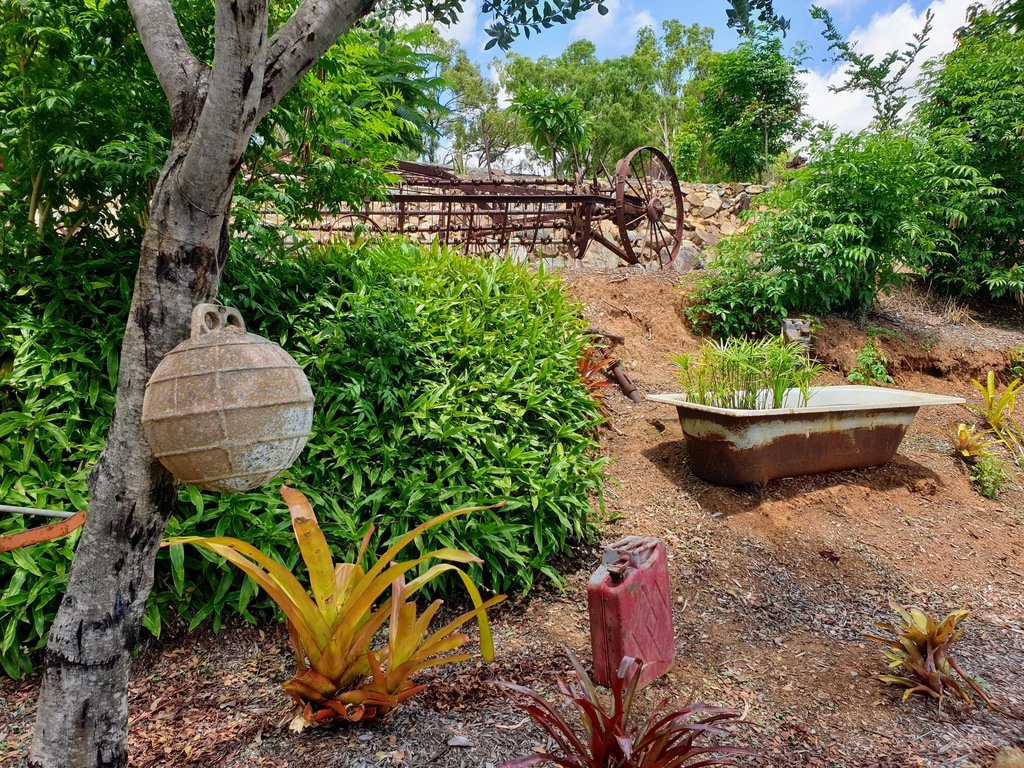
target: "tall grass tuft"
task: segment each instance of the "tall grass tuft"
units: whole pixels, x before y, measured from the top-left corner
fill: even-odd
[[[768,337],[760,340],[733,338],[705,342],[697,352],[669,356],[678,368],[678,378],[690,402],[724,408],[745,410],[782,407],[787,389],[798,389],[801,394],[801,405],[805,404],[812,379],[822,368],[807,359],[805,345],[778,337]]]

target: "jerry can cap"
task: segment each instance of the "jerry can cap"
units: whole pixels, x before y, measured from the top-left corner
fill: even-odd
[[[662,541],[656,537],[628,536],[605,547],[601,565],[614,582],[619,582],[623,580],[629,571],[639,569],[651,559]]]

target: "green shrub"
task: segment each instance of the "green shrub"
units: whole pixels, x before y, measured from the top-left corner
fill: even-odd
[[[847,380],[855,384],[877,384],[895,383],[888,370],[888,359],[874,338],[869,338],[868,342],[861,349],[856,356],[854,365],[847,375]]]
[[[685,315],[697,329],[709,329],[717,336],[739,336],[761,331],[775,331],[786,316],[843,312],[863,315],[872,305],[878,292],[891,290],[915,273],[921,274],[938,249],[952,241],[944,222],[956,217],[964,219],[984,203],[991,191],[975,170],[965,167],[951,168],[926,140],[907,134],[888,133],[835,136],[824,130],[812,141],[812,163],[793,172],[788,181],[758,199],[768,209],[755,215],[750,227],[742,233],[723,239],[716,247],[708,274],[700,281]]]
[[[692,128],[678,129],[672,144],[672,162],[677,176],[680,180],[693,182],[700,181],[699,164],[702,148],[702,140]]]
[[[992,453],[987,451],[978,455],[972,467],[970,476],[972,484],[976,491],[985,498],[992,499],[997,498],[1009,480],[1009,477],[1004,460]]]
[[[29,507],[74,510],[86,508],[86,478],[103,446],[113,410],[120,344],[131,285],[129,273],[135,256],[113,251],[103,254],[82,247],[48,253],[41,250],[26,255],[6,254],[5,270],[0,270],[0,295],[7,297],[0,305],[0,503]],[[0,664],[8,675],[19,676],[31,669],[25,652],[40,648],[64,587],[77,533],[71,537],[0,555]],[[47,523],[43,518],[0,514],[0,535]]]
[[[975,168],[988,177],[998,194],[985,209],[949,222],[955,230],[955,243],[941,249],[931,262],[930,275],[935,284],[950,292],[966,296],[980,295],[998,299],[1024,297],[1024,178],[1024,134],[1021,130],[1021,105],[1024,101],[1024,36],[1011,30],[992,13],[979,10],[957,37],[956,49],[926,64],[921,82],[922,98],[914,113],[952,165]]]
[[[421,537],[412,546],[420,552],[446,545],[470,550],[485,561],[471,576],[493,591],[528,590],[539,574],[558,579],[551,560],[595,533],[589,498],[600,496],[601,472],[592,431],[600,414],[577,376],[585,325],[553,279],[506,263],[482,263],[387,241],[379,245],[334,250],[294,260],[268,261],[238,252],[229,263],[222,300],[241,309],[250,330],[278,341],[305,367],[317,398],[314,432],[301,459],[283,479],[302,488],[323,515],[324,528],[339,556],[351,558],[368,522],[375,522],[382,545],[448,507],[507,499],[508,504]],[[12,298],[0,308],[0,502],[29,507],[84,508],[87,477],[103,445],[112,411],[118,352],[136,255],[75,252],[30,258],[0,276],[0,291]],[[17,677],[30,669],[29,654],[41,647],[64,585],[76,536],[0,556],[0,663],[7,674]],[[210,554],[173,548],[161,552],[144,624],[154,634],[175,614],[194,626],[210,618],[215,627],[233,613],[252,621],[256,610],[270,605],[253,586]],[[167,535],[224,535],[242,538],[294,569],[299,559],[286,510],[277,497],[276,484],[250,493],[218,496],[183,487],[179,512],[168,522]],[[40,521],[0,516],[0,534]]]

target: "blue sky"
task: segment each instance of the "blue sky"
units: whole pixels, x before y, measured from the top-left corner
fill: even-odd
[[[575,22],[548,30],[530,39],[518,39],[511,50],[530,57],[557,56],[571,40],[585,38],[595,43],[599,57],[621,56],[632,50],[637,31],[644,26],[658,26],[663,19],[674,18],[686,24],[697,23],[715,28],[714,48],[727,51],[738,43],[737,35],[726,27],[726,0],[680,2],[676,0],[606,0],[611,13],[601,16],[593,10],[580,16]],[[970,0],[906,0],[817,0],[830,10],[840,31],[858,43],[858,51],[879,55],[896,48],[902,48],[923,25],[926,9],[931,8],[935,15],[930,44],[921,60],[950,50],[953,46],[953,32],[962,24]],[[820,23],[809,18],[810,1],[776,0],[776,10],[791,20],[791,28],[786,37],[787,45],[802,41],[810,46],[810,57],[805,64],[808,71],[801,76],[808,96],[807,112],[815,119],[832,123],[844,130],[858,130],[866,126],[872,115],[870,104],[859,94],[832,94],[827,88],[844,80],[840,67],[827,61]],[[464,14],[459,23],[447,31],[448,36],[455,38],[484,66],[495,57],[494,51],[483,52],[485,19],[478,12],[479,0],[466,0]],[[915,79],[919,68],[915,68],[908,79]]]

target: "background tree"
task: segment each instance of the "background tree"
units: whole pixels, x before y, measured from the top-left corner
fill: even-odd
[[[699,60],[710,54],[714,29],[695,24],[686,26],[677,20],[672,19],[662,22],[660,39],[651,26],[639,30],[631,64],[644,73],[643,78],[651,83],[656,97],[653,101],[653,110],[637,117],[654,122],[658,138],[656,143],[662,150],[671,155],[678,126],[694,123],[697,111],[697,97],[694,78]]]
[[[680,179],[693,181],[700,180],[700,161],[704,142],[696,132],[688,128],[683,130],[677,130],[672,146],[670,157],[677,175]]]
[[[570,95],[561,95],[530,88],[517,93],[511,108],[520,118],[524,129],[534,149],[551,163],[551,174],[556,178],[559,174],[559,158],[572,174],[580,169],[580,157],[587,138],[587,133],[584,123],[584,113],[579,101]]]
[[[811,17],[824,23],[823,37],[829,44],[829,50],[835,52],[832,61],[847,64],[846,80],[841,86],[830,86],[829,90],[835,93],[863,90],[870,96],[875,112],[874,127],[878,130],[887,130],[899,124],[900,114],[909,101],[912,86],[904,81],[911,67],[927,43],[930,35],[934,15],[931,9],[927,10],[923,27],[901,51],[890,51],[876,62],[874,55],[856,52],[856,42],[849,42],[839,33],[829,12],[820,6],[811,6]]]
[[[711,55],[707,61],[705,77],[702,83],[700,114],[703,125],[709,136],[711,150],[730,171],[733,180],[748,179],[763,168],[766,175],[771,160],[786,149],[787,139],[797,132],[804,97],[797,75],[796,61],[782,53],[781,39],[762,29],[753,39],[747,40],[731,52]]]
[[[758,27],[758,21],[764,27],[777,31],[783,34],[789,29],[790,24],[788,20],[774,12],[771,0],[735,0],[727,12],[727,25],[737,30],[741,34],[751,38],[755,35]],[[753,14],[754,9],[759,12],[756,22]]]
[[[125,4],[58,4],[18,3],[5,0],[0,3],[0,149],[3,169],[0,173],[0,214],[4,223],[0,252],[13,258],[25,233],[23,224],[31,224],[37,237],[72,240],[85,228],[117,227],[126,238],[140,237],[146,214],[146,202],[169,144],[162,98],[138,36],[133,34],[130,14]]]
[[[514,54],[509,56],[500,73],[500,80],[504,89],[512,94],[539,91],[576,99],[587,118],[588,142],[581,155],[580,164],[583,175],[614,169],[618,160],[634,148],[657,140],[653,125],[648,119],[653,112],[655,95],[652,83],[630,57],[598,60],[595,45],[586,39],[572,42],[558,57],[542,57],[536,60]]]
[[[947,290],[968,296],[986,293],[994,298],[1011,297],[1024,302],[1024,245],[1020,236],[1024,229],[1024,134],[1021,129],[1021,110],[1024,103],[1024,38],[1000,15],[982,11],[974,14],[968,26],[961,32],[956,48],[944,57],[927,63],[921,81],[922,101],[916,106],[915,117],[950,163],[962,169],[976,169],[990,180],[998,195],[982,211],[960,213],[945,222],[955,234],[955,242],[935,257],[930,270],[933,281]]]
[[[421,151],[415,155],[426,162],[435,164],[447,161],[444,143],[449,140],[458,117],[455,108],[455,96],[446,77],[447,72],[458,55],[464,53],[456,41],[444,38],[433,24],[423,22],[414,28],[417,35],[418,48],[424,55],[426,70],[434,84],[433,103],[420,110],[421,117],[430,128],[424,132]]]
[[[468,166],[467,157],[475,157],[476,165],[490,172],[494,164],[523,142],[519,121],[514,113],[499,106],[497,84],[483,76],[478,65],[472,61],[464,50],[458,49],[443,74],[447,86],[454,95],[451,131],[452,152],[456,168],[462,170]]]

